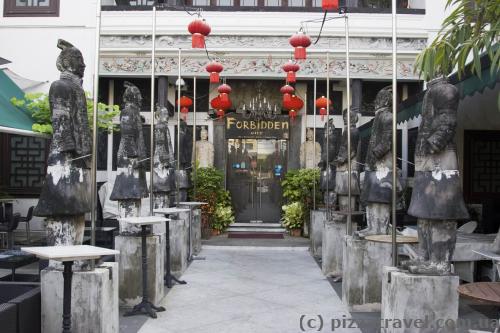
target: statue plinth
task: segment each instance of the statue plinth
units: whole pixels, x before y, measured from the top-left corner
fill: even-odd
[[[438,333],[455,332],[454,328],[442,324],[449,320],[453,323],[457,323],[459,295],[457,291],[459,280],[459,276],[436,276],[411,274],[393,267],[386,266],[383,270],[382,287],[381,332],[388,333],[407,333],[434,332]],[[407,323],[411,321],[415,325],[397,325],[397,323]],[[421,325],[416,325],[417,320],[422,321]]]

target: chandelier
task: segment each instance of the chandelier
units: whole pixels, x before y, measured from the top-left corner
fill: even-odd
[[[281,114],[281,105],[271,103],[266,97],[262,95],[262,88],[260,83],[257,88],[257,96],[252,98],[248,104],[244,103],[241,107],[242,113],[245,118],[259,119],[275,119],[276,115]]]

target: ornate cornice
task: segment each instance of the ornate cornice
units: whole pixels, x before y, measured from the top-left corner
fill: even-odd
[[[266,49],[266,50],[290,48],[287,36],[252,36],[230,35],[211,35],[207,42],[207,46],[210,50],[233,49],[249,48],[254,49]],[[145,48],[151,48],[151,35],[103,35],[101,38],[101,47],[103,50],[108,49],[118,49],[131,50]],[[350,49],[354,51],[359,50],[388,51],[392,50],[392,42],[391,38],[383,37],[350,37]],[[191,49],[191,37],[188,35],[161,35],[156,37],[156,48],[174,48]],[[397,46],[399,51],[413,51],[417,52],[422,50],[426,47],[427,41],[425,38],[398,38],[398,44]],[[341,37],[322,37],[313,49],[345,49],[345,38]]]
[[[285,77],[281,67],[288,59],[281,57],[247,57],[229,57],[220,59],[224,66],[223,76],[232,77]],[[151,71],[151,59],[146,55],[142,57],[136,56],[129,57],[121,56],[109,56],[103,55],[100,60],[100,75],[149,75]],[[372,58],[351,60],[350,73],[352,78],[377,79],[390,79],[392,75],[392,62],[390,57],[381,59]],[[312,78],[317,77],[326,77],[326,60],[321,58],[308,59],[300,63],[301,68],[298,73],[298,77]],[[205,67],[208,59],[190,57],[181,59],[182,69],[182,76],[208,76]],[[178,76],[177,56],[158,56],[156,60],[156,71],[157,75]],[[413,59],[405,60],[401,58],[398,62],[398,78],[403,79],[419,79],[413,72]],[[346,77],[346,63],[344,59],[330,59],[330,75],[332,79]]]

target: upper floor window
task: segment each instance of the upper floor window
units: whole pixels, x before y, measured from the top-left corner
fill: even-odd
[[[288,6],[291,7],[305,7],[305,0],[288,0]]]
[[[247,7],[257,7],[258,5],[258,0],[240,0],[240,6]]]
[[[193,0],[193,3],[192,1],[193,6],[210,6],[210,0]]]
[[[265,0],[264,2],[265,6],[272,7],[280,7],[281,5],[281,0]]]
[[[4,0],[4,16],[20,17],[21,16],[41,16],[39,17],[48,16],[59,16],[59,0]]]
[[[217,6],[232,6],[234,5],[233,0],[217,0]]]

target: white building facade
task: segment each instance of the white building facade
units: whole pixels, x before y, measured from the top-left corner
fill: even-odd
[[[193,94],[193,78],[197,77],[197,98],[196,125],[208,127],[209,139],[216,146],[216,167],[224,170],[229,180],[231,145],[243,145],[241,149],[257,149],[259,138],[251,138],[255,141],[238,141],[225,137],[221,120],[214,120],[211,116],[209,101],[216,96],[216,85],[209,85],[205,65],[209,62],[205,49],[191,49],[191,37],[186,29],[196,8],[203,8],[202,15],[213,30],[206,40],[207,49],[211,58],[217,58],[225,68],[221,75],[233,88],[232,98],[234,111],[238,113],[256,93],[257,83],[266,99],[278,105],[282,99],[278,88],[286,82],[281,66],[290,59],[292,51],[287,39],[302,26],[315,42],[324,15],[317,0],[268,0],[219,0],[213,1],[193,0],[186,3],[189,13],[184,8],[183,4],[170,2],[158,5],[156,20],[156,101],[173,108],[175,104],[175,85],[179,69],[178,57],[181,52],[181,74],[187,85],[186,95]],[[11,61],[8,68],[21,76],[46,83],[37,87],[36,91],[47,92],[51,82],[59,78],[55,63],[59,51],[56,46],[58,39],[63,38],[82,50],[87,66],[84,81],[84,90],[93,91],[97,1],[43,0],[40,7],[26,12],[27,7],[37,7],[32,0],[0,0],[0,40],[2,45],[0,56]],[[99,100],[111,104],[120,104],[123,80],[129,80],[139,86],[145,99],[143,111],[147,126],[150,122],[149,97],[151,88],[152,0],[124,1],[102,0],[99,71],[100,80]],[[334,103],[333,117],[337,128],[342,128],[341,110],[347,107],[346,82],[346,30],[345,19],[326,20],[318,43],[308,48],[308,58],[300,63],[301,69],[297,74],[296,92],[306,103],[294,123],[287,142],[262,143],[262,147],[284,144],[286,152],[285,163],[289,169],[298,168],[298,148],[305,139],[306,128],[322,129],[325,123],[320,116],[313,113],[314,79],[317,83],[316,96],[326,95],[326,78],[330,78],[330,96]],[[385,1],[347,1],[347,9],[350,53],[351,105],[363,111],[359,125],[371,119],[369,105],[378,90],[389,83],[392,77],[392,25],[390,9],[384,8]],[[446,14],[445,1],[408,0],[399,2],[398,29],[398,65],[399,95],[402,100],[421,89],[422,85],[413,69],[416,56],[436,35]],[[114,179],[113,162],[119,134],[99,136],[101,158],[98,176],[99,183]],[[166,90],[165,101],[158,101],[158,88]],[[36,199],[23,199],[26,203],[19,210],[36,202]],[[8,189],[13,186],[4,178],[0,186]],[[193,125],[194,119],[191,111],[187,118],[188,125]],[[329,13],[327,18],[340,17],[339,13]],[[171,133],[176,133],[175,122],[172,122]],[[2,176],[12,172],[3,170]]]

